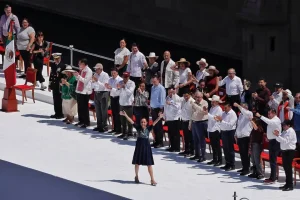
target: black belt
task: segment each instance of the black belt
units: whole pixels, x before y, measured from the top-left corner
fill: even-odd
[[[288,149],[286,150],[281,150],[282,152],[295,151],[294,149]]]
[[[119,96],[114,96],[116,97],[110,96],[112,98],[119,98]]]
[[[182,120],[182,122],[189,122],[191,120]]]
[[[102,93],[107,92],[109,91],[95,91],[95,93]]]
[[[209,120],[204,120],[200,121],[191,121],[194,123],[203,122],[207,122]]]
[[[238,94],[236,95],[227,95],[227,97],[232,97],[241,96]]]

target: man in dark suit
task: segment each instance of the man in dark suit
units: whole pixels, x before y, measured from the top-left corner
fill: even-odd
[[[52,55],[54,59],[54,63],[51,63],[51,72],[49,80],[49,84],[48,91],[51,92],[52,90],[54,107],[55,114],[50,116],[50,118],[62,119],[64,116],[62,110],[62,101],[60,89],[60,80],[66,76],[61,72],[65,69],[66,65],[61,62],[61,53],[53,53]]]

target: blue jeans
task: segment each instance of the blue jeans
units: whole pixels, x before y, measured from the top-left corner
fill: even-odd
[[[270,166],[271,170],[270,179],[273,181],[277,180],[276,179],[276,174],[277,176],[276,172],[277,162],[277,157],[280,151],[280,143],[275,140],[277,139],[271,139],[273,140],[269,140],[269,152]]]
[[[206,144],[205,137],[207,129],[207,121],[195,121],[197,122],[192,122],[192,133],[194,142],[195,156],[196,156],[200,157],[205,158],[206,148]]]
[[[234,167],[235,165],[235,156],[234,147],[235,137],[234,139],[235,130],[231,130],[229,131],[221,131],[221,134],[223,146],[223,150],[225,157],[225,161],[227,166]]]

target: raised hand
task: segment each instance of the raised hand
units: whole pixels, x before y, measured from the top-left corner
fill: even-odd
[[[125,116],[126,114],[126,112],[124,111],[120,111],[120,113],[118,113],[122,116]]]

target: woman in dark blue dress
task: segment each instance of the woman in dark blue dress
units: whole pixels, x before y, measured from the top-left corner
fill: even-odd
[[[159,117],[155,120],[151,126],[147,126],[148,123],[146,119],[144,118],[141,119],[140,124],[135,124],[133,120],[129,117],[128,116],[125,111],[120,111],[120,115],[124,116],[134,127],[137,131],[137,140],[135,149],[132,162],[135,166],[135,182],[139,184],[138,174],[140,165],[143,165],[148,167],[148,171],[150,175],[151,179],[151,185],[154,186],[157,184],[154,179],[152,165],[154,165],[154,162],[151,148],[149,140],[149,135],[154,125],[163,118],[163,114],[159,112]]]

